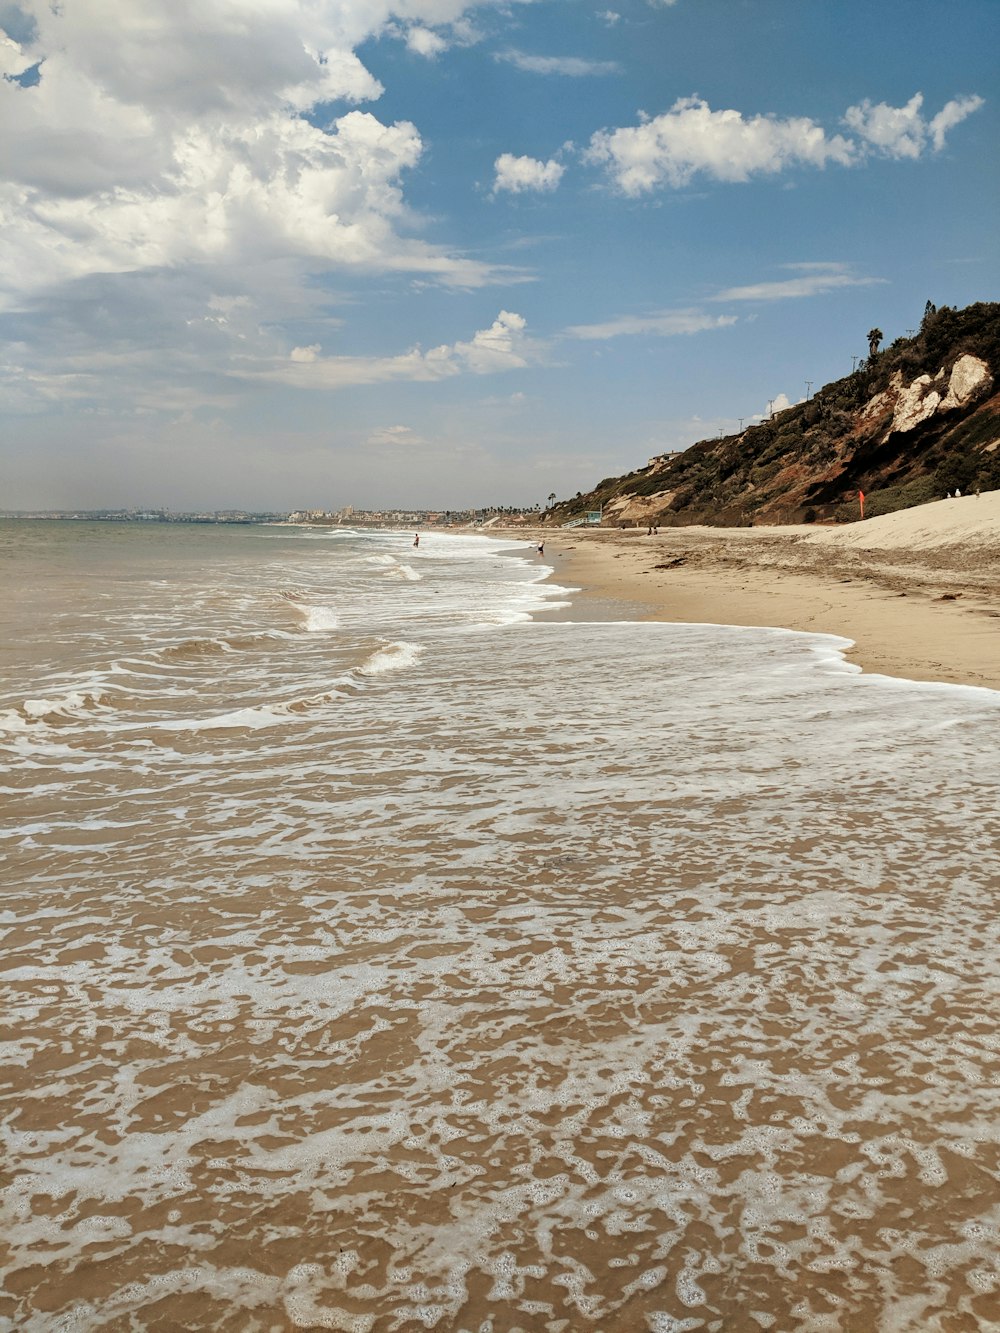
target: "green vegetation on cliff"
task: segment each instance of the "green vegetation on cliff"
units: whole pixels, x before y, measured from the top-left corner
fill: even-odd
[[[844,520],[857,516],[857,491],[865,491],[868,515],[888,512],[932,500],[956,489],[1000,489],[1000,395],[994,389],[1000,369],[1000,303],[977,303],[961,310],[928,304],[918,333],[877,351],[881,330],[868,333],[872,354],[849,376],[826,385],[811,398],[737,434],[696,443],[677,457],[656,461],[623,477],[604,479],[592,492],[554,506],[548,516],[561,523],[603,506],[606,522],[632,521],[665,525],[701,524],[744,526],[757,522],[780,523]]]

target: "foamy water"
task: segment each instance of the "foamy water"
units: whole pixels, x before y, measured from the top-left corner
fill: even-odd
[[[486,539],[331,535],[282,529],[114,531],[35,525],[8,549],[0,738],[4,753],[2,959],[6,1004],[1,1318],[13,1329],[653,1330],[1000,1328],[1000,1057],[997,877],[1000,694],[866,678],[847,668],[832,638],[705,626],[531,622],[528,616],[566,596],[540,584],[541,562]]]

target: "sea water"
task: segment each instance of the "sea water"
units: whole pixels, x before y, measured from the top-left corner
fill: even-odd
[[[529,546],[479,536],[306,529],[19,522],[0,525],[2,809],[0,1327],[21,1330],[546,1330],[943,1330],[1000,1328],[1000,763],[1000,693],[863,676],[843,662],[844,640],[765,629],[574,620],[573,597]]]

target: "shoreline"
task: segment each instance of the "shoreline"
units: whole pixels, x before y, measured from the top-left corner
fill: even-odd
[[[512,540],[545,540],[545,562],[553,566],[552,580],[579,588],[582,602],[617,602],[639,621],[724,624],[828,634],[853,641],[844,657],[865,672],[910,680],[1000,689],[1000,491],[985,496],[942,502],[836,529],[800,527],[739,529],[670,528],[648,537],[645,530],[523,529]]]

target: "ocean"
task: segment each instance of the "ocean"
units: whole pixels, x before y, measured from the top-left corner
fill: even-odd
[[[20,1331],[308,1329],[514,1333],[1000,1329],[1000,692],[867,677],[843,661],[844,640],[774,630],[597,619],[528,544],[475,534],[365,532],[342,529],[9,521],[0,524],[1,988],[3,999],[0,1214],[0,1328]]]

